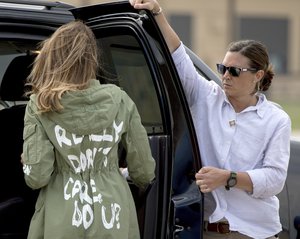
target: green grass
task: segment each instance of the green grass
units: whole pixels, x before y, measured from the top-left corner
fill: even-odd
[[[293,102],[278,102],[287,113],[290,117],[292,122],[292,130],[299,131],[300,131],[300,101],[299,103]]]

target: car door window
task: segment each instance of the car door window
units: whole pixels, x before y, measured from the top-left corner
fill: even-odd
[[[139,112],[141,116],[142,122],[147,131],[148,134],[158,134],[163,132],[162,118],[155,86],[146,58],[135,37],[130,35],[113,35],[97,39],[102,56],[100,59],[100,65],[104,68],[104,72],[100,72],[106,77],[107,82],[116,84],[128,94],[136,104]]]

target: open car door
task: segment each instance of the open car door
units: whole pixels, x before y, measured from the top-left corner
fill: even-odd
[[[114,83],[126,91],[136,104],[141,116],[143,124],[148,134],[153,156],[156,161],[156,179],[145,193],[141,193],[133,184],[129,182],[135,200],[142,239],[190,238],[202,238],[203,210],[203,198],[195,182],[194,173],[200,169],[200,156],[196,137],[192,120],[179,78],[165,42],[151,13],[145,10],[137,11],[126,1],[77,8],[71,10],[75,18],[83,20],[93,31],[97,39],[101,56],[100,63],[104,70],[99,73],[99,80],[103,83]],[[120,156],[126,153],[121,148]]]

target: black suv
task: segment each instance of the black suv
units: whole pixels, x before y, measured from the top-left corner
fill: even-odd
[[[24,82],[30,71],[35,56],[38,43],[46,38],[51,34],[61,25],[77,18],[83,20],[93,31],[97,39],[102,55],[101,64],[104,68],[104,72],[99,72],[98,80],[104,84],[108,82],[113,83],[125,90],[135,102],[141,115],[142,122],[148,133],[153,156],[157,164],[155,181],[147,191],[142,193],[128,180],[136,205],[142,239],[202,238],[203,208],[203,198],[195,182],[194,176],[201,166],[201,160],[192,119],[179,78],[164,40],[157,26],[151,13],[147,11],[138,11],[132,8],[127,1],[95,5],[79,8],[75,8],[67,4],[42,1],[26,0],[0,0],[0,153],[1,163],[0,186],[0,238],[26,238],[30,220],[34,210],[35,202],[38,192],[30,189],[25,185],[20,157],[22,150],[22,141],[24,111],[28,99],[24,95]],[[219,81],[218,77],[197,57],[187,48],[190,56],[199,72],[209,80]],[[120,164],[124,165],[124,152],[120,147]],[[283,199],[288,203],[290,199],[284,194]]]

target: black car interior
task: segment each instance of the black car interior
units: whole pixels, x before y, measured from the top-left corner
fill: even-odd
[[[2,172],[0,175],[0,185],[1,189],[0,200],[0,235],[9,235],[10,237],[22,238],[22,233],[27,232],[29,224],[33,212],[38,191],[34,191],[25,185],[21,161],[23,138],[24,117],[26,104],[26,98],[24,95],[24,87],[25,81],[30,72],[34,57],[28,54],[15,57],[8,66],[2,78],[0,89],[0,97],[2,102],[14,102],[12,105],[0,110],[0,129],[1,135],[0,140],[1,164]],[[15,236],[16,232],[21,234]],[[17,102],[21,102],[19,105]]]

